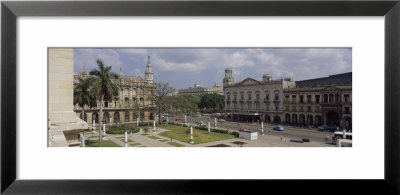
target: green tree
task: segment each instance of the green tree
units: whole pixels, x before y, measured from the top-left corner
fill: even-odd
[[[93,104],[93,97],[90,92],[90,89],[93,83],[93,78],[90,77],[84,78],[79,77],[78,83],[74,86],[74,102],[75,106],[76,104],[80,106],[82,109],[82,120],[85,120],[84,116],[85,114],[85,107],[86,105],[89,106]]]
[[[102,124],[103,110],[102,111],[104,101],[111,101],[113,96],[117,95],[118,91],[118,90],[117,86],[113,83],[111,79],[114,78],[118,78],[118,75],[116,73],[110,72],[112,67],[104,65],[103,61],[101,59],[97,59],[97,61],[98,69],[91,70],[89,74],[95,77],[91,91],[95,94],[97,98],[100,102],[100,107],[99,126],[100,124],[99,133],[99,147],[101,147],[101,142],[102,138],[101,131]]]
[[[225,96],[214,93],[212,94],[205,94],[201,96],[201,99],[199,104],[199,108],[204,109],[206,109],[206,112],[222,112],[224,109],[224,97]]]

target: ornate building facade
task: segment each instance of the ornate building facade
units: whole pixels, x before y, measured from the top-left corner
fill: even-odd
[[[215,83],[213,87],[211,88],[207,88],[198,84],[195,84],[194,87],[190,87],[186,89],[182,89],[178,90],[178,94],[196,95],[209,94],[215,93],[221,95],[223,95],[223,89],[220,85],[219,83]]]
[[[112,82],[118,86],[118,96],[113,97],[112,101],[106,102],[103,103],[103,122],[108,123],[127,123],[136,122],[138,118],[141,121],[155,120],[155,109],[154,98],[156,86],[153,80],[152,66],[150,62],[150,58],[148,55],[148,61],[146,65],[145,78],[144,80],[139,76],[123,76],[121,71],[118,79],[112,79]],[[100,105],[99,100],[96,107],[85,107],[85,116],[84,120],[91,124],[94,120],[98,124]],[[83,68],[79,75],[75,73],[74,78],[75,85],[79,77],[87,77],[88,75],[85,69]],[[82,118],[82,109],[76,104],[74,110],[76,112],[78,117]]]
[[[273,81],[271,76],[267,74],[263,75],[262,82],[249,77],[240,82],[235,83],[232,73],[232,69],[225,69],[225,77],[223,80],[223,84],[225,100],[225,116],[232,121],[241,121],[252,122],[259,121],[280,123],[282,120],[284,110],[283,99],[283,90],[286,89],[295,87],[295,83],[289,78],[274,80]]]
[[[288,124],[304,126],[317,126],[321,125],[343,127],[341,128],[352,129],[352,72],[339,74],[326,77],[301,81],[296,81],[296,88],[291,88],[283,90],[284,96],[284,104],[285,108],[284,113],[284,123]]]
[[[224,78],[225,116],[232,121],[240,121],[253,122],[260,121],[300,126],[317,126],[321,125],[341,127],[348,129],[352,129],[352,72],[313,79],[294,82],[289,78],[274,80],[267,74],[263,75],[262,82],[249,77],[238,83],[235,83],[232,73],[232,69],[226,69]]]

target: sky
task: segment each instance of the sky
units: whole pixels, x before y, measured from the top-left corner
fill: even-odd
[[[119,74],[121,68],[123,76],[140,76],[144,79],[144,74],[147,62],[147,55],[150,55],[154,76],[154,81],[168,83],[176,89],[182,89],[191,87],[195,84],[199,84],[207,87],[212,87],[216,81],[222,86],[222,81],[225,75],[224,68],[232,68],[235,82],[239,82],[248,77],[261,80],[263,74],[269,74],[275,79],[290,77],[295,81],[323,77],[352,71],[352,48],[97,48],[76,48],[74,51],[74,72],[79,73],[84,66],[88,72],[93,69],[97,68],[96,59],[102,59],[107,66],[112,66],[112,71]]]

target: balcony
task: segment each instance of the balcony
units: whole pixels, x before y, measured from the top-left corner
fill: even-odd
[[[264,99],[264,103],[270,103],[270,100],[268,99]]]

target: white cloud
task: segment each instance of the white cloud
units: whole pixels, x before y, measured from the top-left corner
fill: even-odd
[[[102,59],[105,65],[110,66],[112,66],[112,71],[117,72],[122,67],[123,63],[120,58],[120,54],[114,49],[76,49],[74,60],[75,63],[75,67],[79,70],[81,70],[83,66],[84,67],[85,67],[87,71],[90,71],[96,68],[97,68],[97,62],[96,64],[97,59]]]

